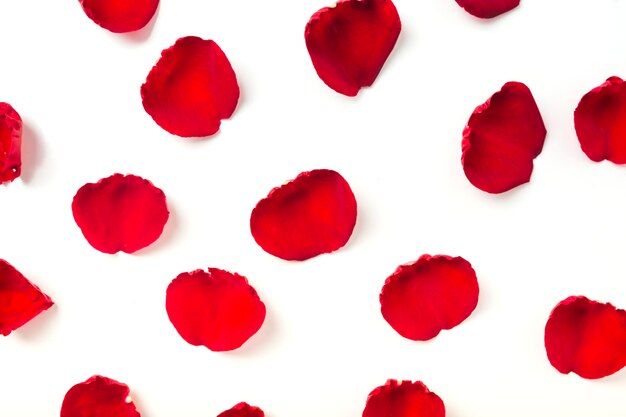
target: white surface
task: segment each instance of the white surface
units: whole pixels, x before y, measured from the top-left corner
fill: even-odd
[[[66,390],[96,373],[127,383],[143,417],[211,417],[241,401],[262,407],[269,417],[360,416],[368,393],[389,378],[421,380],[444,400],[449,417],[626,416],[626,370],[596,382],[559,374],[548,362],[543,345],[543,328],[553,305],[570,295],[581,294],[626,308],[626,176],[623,167],[590,161],[580,150],[573,126],[573,111],[582,95],[612,75],[626,76],[626,1],[523,0],[519,8],[492,21],[479,21],[461,10],[453,0],[396,0],[403,27],[399,42],[373,87],[351,100],[332,91],[315,75],[302,38],[307,19],[326,1],[223,1],[163,0],[151,27],[132,36],[111,34],[87,19],[77,1],[2,1],[0,5],[0,100],[11,103],[25,120],[23,177],[0,189],[0,258],[6,259],[53,298],[57,305],[0,342],[0,417],[57,416]],[[237,74],[243,96],[236,111],[215,137],[197,141],[178,138],[160,129],[143,110],[138,90],[162,50],[187,34],[215,40],[227,54]],[[260,250],[249,233],[249,214],[256,203],[273,187],[311,168],[334,168],[350,182],[359,203],[358,226],[345,249],[300,263],[284,262]],[[535,96],[549,133],[543,152],[536,160],[531,183],[496,197],[471,187],[461,168],[461,132],[473,109],[510,80],[526,82]],[[464,323],[426,343],[411,342],[397,335],[380,315],[378,295],[384,280],[399,264],[415,260],[423,253],[459,255],[470,261],[478,273],[481,295],[477,309]],[[267,319],[260,331],[238,351],[218,353],[186,344],[171,326],[164,308],[165,288],[178,273],[212,266],[246,275],[267,306]],[[69,204],[78,187],[117,172],[139,174],[165,191],[172,215],[159,242],[135,255],[104,255],[90,247],[73,221]]]

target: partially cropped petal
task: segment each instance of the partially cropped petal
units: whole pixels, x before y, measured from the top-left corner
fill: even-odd
[[[100,26],[114,33],[122,33],[135,31],[140,29],[147,25],[154,15],[159,4],[159,0],[79,0],[84,11],[88,17]]]
[[[445,417],[445,407],[443,401],[434,393],[429,391],[427,387],[421,382],[388,380],[386,384],[375,389],[369,394],[362,417]]]
[[[21,153],[22,131],[22,120],[18,113],[7,103],[0,103],[0,183],[9,182],[20,176],[21,170]]]
[[[237,404],[230,409],[221,413],[216,417],[264,417],[264,413],[259,407],[251,406],[244,402],[242,402]]]
[[[61,410],[60,417],[141,417],[130,397],[130,391],[127,385],[106,377],[96,375],[83,382],[73,386],[66,394],[63,401]]]
[[[455,0],[459,5],[469,13],[479,18],[492,18],[516,8],[519,4],[521,0]]]

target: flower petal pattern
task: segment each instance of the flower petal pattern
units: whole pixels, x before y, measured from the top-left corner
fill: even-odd
[[[95,183],[89,183],[80,188],[73,199],[72,206],[73,215],[76,222],[89,244],[101,252],[112,254],[122,251],[128,253],[132,253],[153,243],[161,234],[169,216],[165,195],[149,181],[137,176],[131,175],[114,174]]]
[[[90,19],[100,26],[114,33],[123,33],[135,31],[140,29],[147,25],[154,15],[160,0],[79,0],[84,11]]]
[[[237,404],[230,409],[221,413],[216,417],[264,417],[264,413],[259,407],[251,406],[244,402],[242,402]]]
[[[361,87],[372,85],[394,47],[401,30],[401,21],[392,0],[340,0],[334,6],[322,8],[312,16],[305,28],[305,42],[315,70],[324,83],[337,92],[349,96],[356,96]]]
[[[486,102],[475,109],[463,132],[462,151],[462,162],[465,175],[474,186],[489,193],[502,193],[529,181],[533,168],[533,160],[541,153],[546,135],[546,129],[532,94],[526,85],[518,82],[508,82]]]
[[[83,382],[73,386],[65,395],[61,408],[60,417],[141,417],[130,397],[130,391],[127,385],[106,377],[96,375]]]
[[[597,379],[613,374],[626,366],[626,311],[616,308],[609,303],[602,303],[590,300],[583,296],[572,296],[560,302],[552,311],[545,327],[545,347],[549,361],[558,371],[565,374],[573,372],[584,378],[591,379]]]
[[[9,103],[0,103],[0,183],[10,182],[20,176],[21,170],[21,153],[22,131],[22,119]]]
[[[519,4],[521,0],[456,0],[457,3],[470,14],[476,17],[486,19],[495,17],[516,8]]]
[[[252,235],[262,249],[271,254],[285,260],[305,260],[323,253],[330,253],[344,246],[349,239],[356,223],[357,210],[355,197],[347,181],[340,174],[331,170],[322,169],[301,173],[293,180],[272,190],[267,197],[261,200],[252,211],[250,225]]]
[[[208,268],[208,272],[198,270],[188,273],[181,273],[168,286],[166,297],[166,309],[170,320],[182,338],[190,344],[195,346],[202,345],[213,351],[227,351],[237,349],[259,330],[264,321],[266,313],[265,305],[245,277],[216,268]]]
[[[170,133],[183,137],[203,137],[215,134],[220,128],[221,120],[229,118],[233,113],[237,105],[240,93],[235,73],[227,57],[214,41],[190,36],[178,39],[173,46],[163,51],[160,59],[150,72],[141,88],[141,95],[145,111],[151,116],[158,125]]]
[[[422,255],[416,262],[399,266],[393,274],[387,278],[380,295],[381,311],[384,318],[399,334],[408,339],[424,341],[433,338],[443,329],[450,329],[458,325],[470,315],[477,305],[479,292],[479,288],[475,272],[468,261],[460,257]]]
[[[434,393],[429,391],[427,387],[421,382],[388,380],[386,384],[375,389],[369,394],[362,417],[445,417],[445,407],[441,398]]]

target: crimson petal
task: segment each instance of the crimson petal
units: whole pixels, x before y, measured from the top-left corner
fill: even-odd
[[[51,299],[6,261],[0,259],[0,334],[6,336],[26,323],[43,311],[46,310],[54,304]]]
[[[399,266],[393,274],[387,278],[380,295],[381,311],[384,318],[400,335],[409,339],[425,341],[435,337],[441,330],[455,327],[467,318],[475,308],[478,302],[479,288],[475,272],[468,261],[460,257],[422,255],[418,260],[412,263]]]
[[[132,253],[153,243],[161,234],[169,216],[164,193],[149,181],[137,176],[131,175],[114,174],[95,183],[89,183],[80,188],[73,199],[72,208],[74,219],[91,246],[102,252],[112,254],[121,251],[128,253]]]
[[[348,96],[356,96],[361,87],[372,85],[394,47],[401,30],[401,21],[392,0],[341,0],[331,7],[322,8],[312,16],[305,28],[305,42],[314,67],[322,81],[335,91]]]
[[[429,391],[427,387],[421,382],[388,380],[386,384],[375,389],[369,394],[362,417],[445,417],[445,407],[441,398],[434,393]]]
[[[83,382],[73,386],[65,395],[61,408],[60,417],[141,417],[130,397],[130,391],[127,385],[106,377],[96,375]]]
[[[520,0],[455,0],[459,5],[469,13],[476,17],[485,19],[488,18],[492,18],[509,11],[513,9],[519,5]]]
[[[565,374],[573,372],[584,378],[591,379],[601,378],[612,374],[618,371],[626,365],[626,311],[616,308],[609,303],[602,303],[590,300],[583,296],[572,296],[560,302],[552,311],[545,327],[545,347],[549,361],[558,371]]]
[[[255,240],[266,252],[286,260],[305,260],[323,253],[330,253],[344,246],[350,238],[356,222],[357,211],[355,197],[349,185],[341,175],[331,170],[320,169],[301,173],[293,180],[270,191],[269,195],[258,203],[252,212],[250,220],[251,232]]]
[[[135,31],[144,27],[151,19],[154,16],[160,0],[79,0],[84,11],[88,17],[100,26],[114,33],[122,33]]]
[[[237,404],[230,409],[221,413],[216,417],[264,417],[264,413],[259,407],[251,406],[244,402],[242,402]]]
[[[593,89],[582,98],[574,114],[575,128],[583,152],[592,160],[598,162],[606,159],[617,164],[626,164],[626,83],[618,77],[611,77],[600,86]]]
[[[230,117],[236,108],[240,93],[235,73],[227,57],[214,41],[191,36],[178,39],[173,46],[163,51],[160,59],[150,72],[141,88],[141,94],[144,108],[157,124],[170,133],[183,137],[203,137],[212,135],[218,131],[222,120]]]
[[[21,152],[22,130],[22,121],[18,113],[8,103],[0,103],[0,184],[6,182],[11,182],[21,174]]]
[[[166,295],[166,308],[170,321],[183,339],[194,346],[202,345],[213,351],[228,351],[238,348],[259,330],[264,321],[266,313],[265,305],[245,277],[216,268],[208,268],[208,272],[198,270],[188,273],[182,273],[169,284]]]
[[[462,163],[466,177],[475,187],[490,193],[502,193],[529,181],[533,168],[533,160],[541,153],[546,135],[546,129],[532,94],[526,85],[518,82],[508,82],[486,102],[475,109],[463,132],[462,151]]]

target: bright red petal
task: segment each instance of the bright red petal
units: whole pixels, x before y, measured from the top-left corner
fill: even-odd
[[[475,272],[469,262],[460,257],[422,255],[416,262],[399,266],[393,274],[387,278],[380,295],[381,311],[384,318],[400,335],[412,340],[428,340],[436,336],[442,329],[450,329],[461,323],[472,313],[478,303],[479,288]]]
[[[170,320],[183,339],[194,346],[202,345],[213,351],[228,351],[238,348],[259,330],[264,321],[266,313],[265,305],[244,276],[210,267],[207,272],[197,270],[190,273],[182,273],[169,284],[166,296],[166,309]]]
[[[149,181],[137,176],[131,175],[114,174],[95,183],[89,183],[80,188],[74,198],[72,205],[74,218],[88,242],[96,249],[102,252],[112,254],[121,251],[128,253],[132,253],[153,243],[161,234],[169,216],[164,193]]]
[[[443,401],[434,393],[429,391],[427,387],[421,382],[388,380],[386,384],[375,389],[369,394],[362,417],[445,417],[445,407]]]
[[[626,164],[626,83],[618,77],[611,77],[602,85],[593,89],[582,98],[574,114],[575,128],[582,150],[592,160],[598,162],[606,159],[617,164]]]
[[[22,129],[22,121],[18,113],[7,103],[0,103],[0,184],[6,182],[11,182],[21,174],[21,151]]]
[[[372,85],[397,41],[401,28],[400,18],[394,5],[391,0],[341,0],[333,6],[321,9],[312,16],[305,28],[305,41],[314,67],[322,81],[335,91],[348,96],[356,96],[361,87]]]
[[[150,72],[141,89],[141,94],[145,111],[152,117],[157,124],[170,133],[184,137],[203,137],[212,135],[218,131],[222,120],[230,117],[236,108],[240,92],[235,73],[228,59],[216,43],[211,40],[204,40],[197,37],[179,38],[173,46],[163,51],[160,59]]]
[[[609,303],[605,304],[590,300],[583,296],[572,296],[560,302],[552,311],[545,327],[545,345],[548,358],[551,364],[560,372],[565,374],[573,372],[584,378],[591,379],[601,378],[612,374],[618,371],[626,365],[626,311],[616,308]]]
[[[61,408],[60,417],[140,417],[139,413],[136,409],[130,397],[130,391],[127,385],[102,376],[93,376],[86,381],[73,386],[65,395]]]
[[[259,407],[251,406],[244,402],[241,402],[236,405],[230,409],[221,413],[216,417],[264,417],[264,413]]]
[[[479,18],[492,18],[509,11],[513,9],[519,5],[520,0],[455,0],[459,5],[469,13]]]
[[[323,253],[330,253],[344,246],[350,238],[356,222],[357,210],[355,197],[349,185],[341,175],[331,170],[315,170],[299,174],[294,180],[272,190],[269,195],[258,203],[252,212],[250,222],[251,232],[255,240],[266,252],[286,260],[305,260]]]
[[[0,334],[6,336],[32,319],[40,313],[53,305],[52,300],[11,265],[7,262],[0,259]]]
[[[160,0],[79,0],[86,15],[98,25],[114,33],[122,33],[135,31],[144,27],[151,19],[154,15]]]
[[[529,181],[533,168],[533,160],[541,153],[546,135],[546,130],[535,101],[528,87],[518,82],[508,82],[486,102],[475,109],[463,133],[462,150],[462,162],[465,174],[469,181],[478,188],[489,193],[502,193]]]

